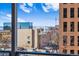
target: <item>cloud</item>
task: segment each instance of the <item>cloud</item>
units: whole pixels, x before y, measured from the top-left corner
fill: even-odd
[[[2,11],[0,11],[0,17],[2,17],[2,19],[11,19],[11,14],[9,13],[5,13]]]
[[[7,14],[5,15],[9,18],[11,18],[11,14]]]
[[[18,18],[17,21],[20,22],[27,22],[21,18]]]
[[[49,12],[49,9],[54,9],[52,10],[57,11],[59,8],[59,4],[57,3],[45,3],[45,7],[43,4],[42,7],[45,12]]]
[[[20,9],[25,12],[28,13],[30,13],[32,9],[31,8],[27,8],[25,2],[24,4],[20,4]],[[29,4],[27,5],[32,6],[32,4]]]
[[[42,6],[42,7],[45,12],[49,12],[47,8],[44,6]]]
[[[25,20],[21,18],[18,17],[17,20],[19,22],[25,22]],[[6,18],[10,20],[11,20],[11,14],[6,14]]]
[[[5,14],[4,18],[10,21],[11,23],[11,14],[7,13],[8,14]]]
[[[27,4],[31,7],[33,7],[33,3],[29,3]]]
[[[59,8],[59,3],[51,3],[53,10],[57,11]]]

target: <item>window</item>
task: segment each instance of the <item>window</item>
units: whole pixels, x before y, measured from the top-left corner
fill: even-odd
[[[65,48],[63,51],[64,54],[67,54],[67,50]]]
[[[74,22],[70,22],[70,31],[73,32],[74,32]]]
[[[63,36],[63,46],[66,46],[67,44],[67,36]]]
[[[70,36],[70,46],[74,46],[74,36]]]
[[[79,21],[78,24],[78,28],[77,26],[78,29],[78,33],[79,31]]]
[[[74,54],[74,50],[70,50],[70,54]]]
[[[78,53],[79,56],[79,50],[77,51]]]
[[[63,31],[66,32],[67,32],[67,22],[64,22],[63,25]]]
[[[30,36],[28,36],[27,39],[30,39]]]
[[[74,8],[70,8],[70,18],[74,18]]]
[[[68,3],[64,3],[62,4],[66,4]]]
[[[79,17],[79,7],[78,9],[78,19]]]
[[[30,44],[30,41],[27,41],[28,44]]]
[[[78,47],[79,45],[79,35],[78,38],[78,42],[77,40],[78,43]]]
[[[75,3],[71,3],[69,4],[73,4]]]
[[[63,8],[63,18],[67,18],[67,8]]]

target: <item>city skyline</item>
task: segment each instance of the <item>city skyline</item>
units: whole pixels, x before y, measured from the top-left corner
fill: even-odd
[[[25,3],[27,4],[20,3],[22,4],[18,3],[17,6],[17,18],[19,22],[32,22],[33,24],[33,26],[53,26],[58,24],[59,16],[59,4],[57,3]],[[7,3],[8,4],[2,4],[4,3],[0,4],[1,5],[0,8],[0,18],[1,16],[0,21],[0,22],[1,27],[4,22],[11,22],[11,4]]]

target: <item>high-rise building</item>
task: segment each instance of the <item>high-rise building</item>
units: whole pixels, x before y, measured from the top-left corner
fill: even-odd
[[[59,33],[60,31],[60,40],[59,44],[60,42],[59,47],[60,53],[69,54],[79,54],[79,4],[77,3],[60,3],[59,6],[59,12],[60,10],[59,16],[60,18],[59,22],[60,28],[59,26],[60,30]]]
[[[17,29],[29,29],[33,28],[33,26],[32,22],[18,22],[17,25]],[[7,22],[3,24],[3,26],[4,30],[8,30],[11,29],[11,23],[9,22]]]

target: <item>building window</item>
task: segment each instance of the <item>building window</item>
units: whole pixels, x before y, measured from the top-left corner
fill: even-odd
[[[70,22],[70,31],[73,32],[74,32],[74,22]]]
[[[63,18],[67,18],[67,8],[63,8]]]
[[[68,3],[64,3],[62,4],[66,4]]]
[[[67,36],[63,36],[63,46],[66,46],[67,44]]]
[[[79,21],[78,23],[78,33],[79,31]]]
[[[79,54],[79,49],[78,51],[78,56]]]
[[[28,36],[27,39],[30,39],[30,36]]]
[[[78,19],[79,17],[79,7],[78,9]]]
[[[70,54],[74,54],[74,50],[70,50]]]
[[[79,45],[79,35],[78,38],[78,42],[77,40],[78,43],[78,47]]]
[[[30,44],[30,41],[27,41],[28,44]]]
[[[74,18],[74,8],[70,8],[70,18]]]
[[[65,48],[63,51],[64,54],[67,54],[67,50]]]
[[[66,32],[67,32],[67,22],[64,22],[63,25],[63,31]]]
[[[69,4],[73,4],[75,3],[71,3]]]
[[[74,36],[70,36],[70,46],[74,46]]]

